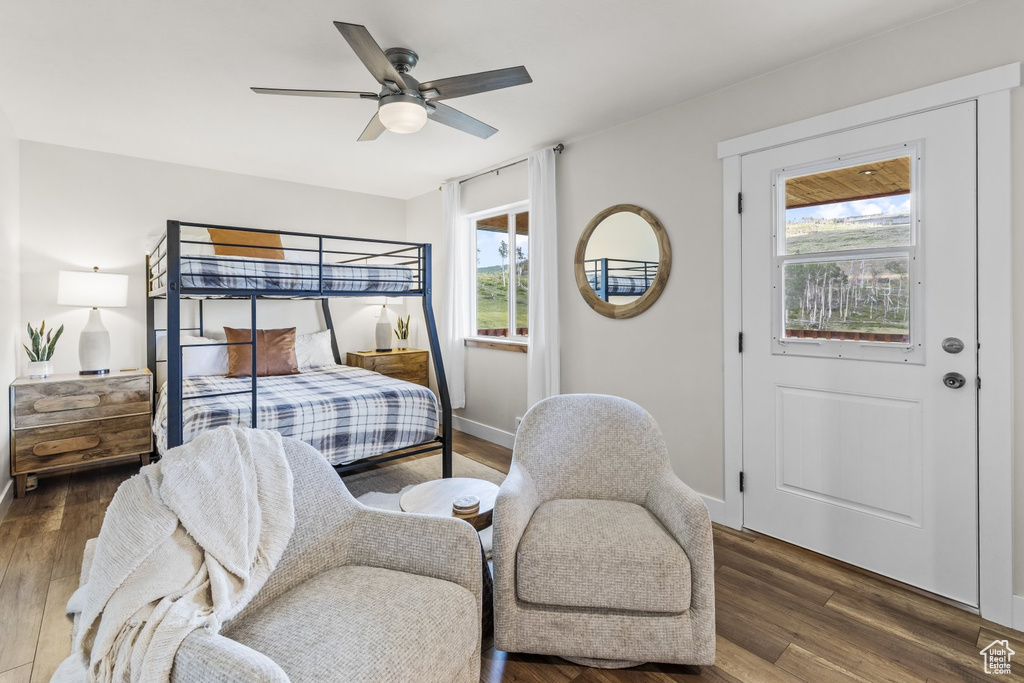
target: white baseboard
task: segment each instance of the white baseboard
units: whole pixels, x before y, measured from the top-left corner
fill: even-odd
[[[1012,612],[1012,626],[1015,630],[1024,631],[1024,596],[1013,595]]]
[[[0,494],[0,521],[2,521],[6,515],[12,503],[14,495],[14,479],[9,479],[3,490]]]
[[[474,436],[507,448],[511,449],[514,444],[515,434],[458,416],[453,416],[452,423],[454,428]]]
[[[709,516],[712,522],[724,524],[726,517],[725,510],[725,501],[702,494],[700,494],[708,510]]]

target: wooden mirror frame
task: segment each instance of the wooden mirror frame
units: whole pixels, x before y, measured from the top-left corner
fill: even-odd
[[[658,219],[650,212],[636,205],[630,204],[619,204],[607,208],[600,212],[588,223],[578,242],[574,259],[574,272],[577,286],[585,302],[598,313],[608,318],[621,319],[634,317],[651,307],[660,296],[666,285],[671,269],[671,248],[667,233]],[[644,294],[634,301],[623,304],[612,304],[599,298],[587,279],[584,264],[586,247],[593,233],[602,221],[612,215],[621,212],[628,212],[636,214],[645,220],[655,233],[659,249],[658,270],[654,281]]]

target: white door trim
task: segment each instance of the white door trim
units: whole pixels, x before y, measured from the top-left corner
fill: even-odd
[[[1009,627],[1013,618],[1013,435],[1011,195],[1011,127],[1009,90],[1021,85],[1021,66],[1018,62],[722,142],[718,146],[718,155],[723,161],[723,323],[724,401],[723,409],[724,513],[720,521],[734,529],[743,526],[743,497],[739,489],[739,474],[742,468],[742,364],[738,346],[742,314],[740,216],[737,209],[742,155],[974,99],[978,104],[978,286],[979,375],[984,381],[978,395],[979,417],[979,515],[980,611],[985,618]]]

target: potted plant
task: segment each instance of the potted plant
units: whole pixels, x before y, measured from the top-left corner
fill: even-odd
[[[30,377],[45,377],[53,373],[51,360],[56,344],[64,330],[63,324],[54,332],[51,328],[50,332],[45,329],[45,320],[43,320],[39,328],[35,330],[30,323],[26,325],[31,342],[31,348],[23,344],[29,358],[28,370]]]
[[[397,327],[395,328],[395,332],[397,339],[396,347],[399,349],[407,349],[409,344],[409,336],[411,315],[407,315],[404,321],[400,315],[397,320]]]

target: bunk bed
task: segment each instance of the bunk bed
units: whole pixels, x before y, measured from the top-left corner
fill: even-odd
[[[442,454],[442,477],[452,477],[452,441],[451,406],[431,299],[431,244],[184,222],[171,220],[146,257],[147,287],[147,363],[155,378],[161,365],[166,379],[154,414],[154,430],[160,451],[180,445],[204,430],[225,424],[268,428],[302,439],[318,448],[339,474],[370,465],[436,451]],[[329,305],[331,297],[419,297],[437,382],[438,398],[426,387],[343,365]],[[333,364],[297,374],[262,376],[257,371],[259,332],[256,301],[264,299],[319,300],[330,340]],[[198,348],[248,346],[252,370],[246,377],[185,376],[185,354]],[[205,338],[203,302],[212,299],[248,300],[251,314],[247,341],[236,342]],[[191,300],[197,301],[197,314],[183,327],[182,304]],[[166,327],[156,327],[156,301],[166,300]],[[167,348],[158,355],[158,340]],[[198,333],[198,340],[185,333]]]
[[[658,262],[637,260],[608,258],[598,258],[584,261],[584,266],[586,277],[592,288],[601,300],[607,302],[610,296],[641,296],[652,286],[658,270]]]

